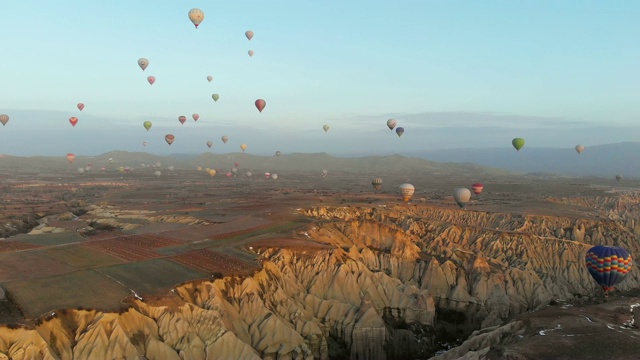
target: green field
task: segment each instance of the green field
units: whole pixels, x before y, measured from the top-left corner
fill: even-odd
[[[207,278],[208,275],[197,271],[172,261],[164,259],[154,259],[140,262],[117,265],[101,268],[96,270],[121,282],[140,295],[145,294],[154,294],[166,292],[172,287],[177,284],[196,279]]]
[[[117,310],[120,306],[120,299],[131,295],[130,291],[116,282],[92,270],[82,270],[62,275],[57,275],[36,279],[5,282],[2,285],[20,306],[27,317],[34,318],[53,310],[57,309],[82,307],[106,310]]]
[[[124,261],[108,254],[102,252],[98,250],[78,245],[72,245],[68,246],[65,246],[39,250],[39,252],[46,256],[75,267],[79,269],[100,267],[123,263]]]
[[[14,239],[19,241],[36,245],[47,246],[65,244],[84,241],[87,240],[81,236],[76,232],[65,232],[63,233],[58,233],[31,235],[19,235],[14,237]]]

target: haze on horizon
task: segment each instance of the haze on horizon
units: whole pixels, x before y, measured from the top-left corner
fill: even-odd
[[[57,3],[33,0],[0,2],[0,20],[5,28],[4,54],[0,67],[0,112],[10,115],[10,122],[0,129],[0,153],[15,155],[95,155],[113,150],[142,151],[160,154],[240,151],[239,144],[247,143],[249,153],[327,152],[331,154],[378,154],[454,148],[511,148],[511,138],[526,137],[528,147],[566,147],[635,141],[640,135],[635,123],[640,113],[638,103],[640,50],[635,44],[640,34],[636,19],[640,16],[640,3],[525,1],[514,2],[358,1],[297,2],[285,0],[267,5],[257,1],[167,3],[115,1],[99,3],[73,0]],[[188,19],[187,12],[197,6],[207,14],[197,31]],[[388,118],[395,118],[406,131],[400,139],[384,125]],[[268,104],[261,114],[252,104],[260,97]],[[170,148],[163,140],[166,133],[176,134],[176,141]],[[145,72],[136,63],[143,56],[151,61]],[[146,119],[154,123],[149,133],[141,125]],[[68,124],[69,116],[80,118],[76,128]],[[247,29],[256,33],[250,42],[243,34]],[[155,75],[156,83],[150,87],[145,77]],[[189,118],[184,126],[177,121],[180,114]],[[87,105],[81,113],[75,106],[80,101]],[[226,146],[219,140],[222,135],[231,137]],[[218,103],[211,100],[212,93],[221,94]],[[192,113],[200,113],[198,123],[191,120]],[[332,126],[327,134],[322,129],[323,123]],[[208,139],[215,143],[210,151],[205,144]],[[256,51],[253,57],[246,55],[249,49]]]

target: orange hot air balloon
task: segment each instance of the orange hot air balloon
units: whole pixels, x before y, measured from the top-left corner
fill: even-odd
[[[77,107],[81,112],[84,108],[86,106],[82,103],[79,103],[78,102]]]
[[[255,105],[259,112],[262,112],[266,105],[266,101],[262,99],[258,99],[255,101]]]
[[[70,116],[69,121],[71,124],[71,125],[75,127],[78,121],[78,118],[76,117],[71,117]]]
[[[0,114],[0,124],[1,122],[3,126],[6,125],[6,124],[9,120],[9,116],[6,114]]]
[[[175,138],[176,137],[172,134],[167,134],[165,137],[165,141],[170,145],[174,142]]]
[[[73,160],[74,162],[76,155],[72,153],[68,153],[66,156],[67,159],[69,163],[73,163]]]
[[[180,123],[183,124],[186,122],[186,116],[179,116],[179,118],[178,118]]]
[[[148,79],[146,80],[151,84],[149,85],[153,85],[155,83],[156,79],[154,76],[150,76],[146,78]]]
[[[195,113],[192,115],[192,118],[195,120],[193,121],[197,121],[199,118],[199,114]]]
[[[480,195],[480,193],[482,193],[484,186],[482,183],[474,183],[471,188],[471,189],[476,195]]]

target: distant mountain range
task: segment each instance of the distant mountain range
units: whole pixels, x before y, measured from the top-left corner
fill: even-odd
[[[469,163],[498,168],[520,173],[550,173],[562,175],[610,177],[620,174],[626,178],[640,177],[640,142],[627,142],[623,143],[590,146],[586,145],[583,154],[578,154],[573,147],[569,148],[545,148],[525,147],[518,151],[512,148],[470,149],[459,149],[413,152],[404,155],[440,162]]]

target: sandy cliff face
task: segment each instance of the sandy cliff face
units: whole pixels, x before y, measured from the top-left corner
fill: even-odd
[[[552,299],[559,300],[597,293],[597,287],[583,265],[585,251],[594,244],[617,244],[635,254],[640,253],[640,244],[637,240],[638,195],[624,194],[614,198],[551,199],[556,202],[601,209],[582,218],[508,214],[406,206],[387,208],[316,207],[302,211],[303,215],[318,220],[300,235],[334,246],[331,250],[295,251],[284,249],[268,249],[261,252],[262,270],[247,278],[230,277],[209,282],[195,282],[177,286],[170,295],[162,299],[128,300],[129,308],[118,314],[87,310],[58,311],[32,328],[0,328],[0,355],[13,359],[83,359],[87,358],[208,359],[220,358],[265,359],[322,359],[335,358],[372,359],[425,357],[435,353],[437,338],[463,339],[479,328],[473,349],[481,349],[505,333],[519,331],[523,325],[519,322],[505,323],[508,318],[548,305]],[[629,289],[640,285],[639,273],[636,266],[619,288]]]

